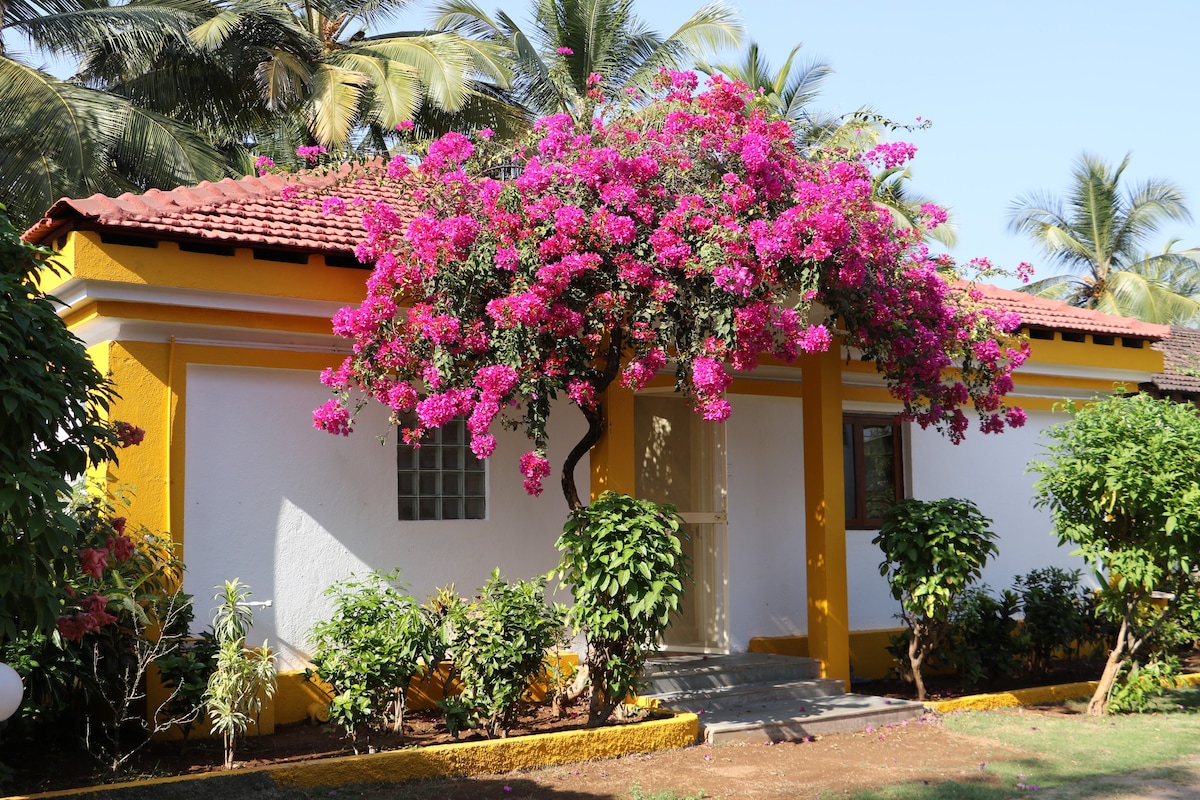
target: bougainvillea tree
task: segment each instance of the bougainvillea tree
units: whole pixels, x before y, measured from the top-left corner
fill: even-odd
[[[881,145],[862,157],[841,152],[806,159],[795,150],[791,129],[741,85],[715,76],[702,92],[691,73],[662,73],[659,98],[630,108],[611,103],[597,119],[578,126],[565,114],[539,120],[527,141],[502,146],[483,131],[473,137],[451,133],[434,142],[415,170],[398,158],[386,170],[399,196],[415,198],[424,211],[410,221],[385,202],[359,202],[368,234],[357,255],[375,265],[364,302],[335,316],[335,331],[353,341],[353,354],[322,377],[337,396],[315,412],[315,426],[336,434],[350,433],[354,415],[369,398],[387,405],[404,424],[402,435],[410,441],[460,415],[468,418],[473,452],[485,458],[495,450],[494,426],[506,422],[525,431],[533,447],[519,459],[527,491],[536,495],[551,469],[546,457],[546,427],[555,399],[565,397],[582,411],[590,427],[563,465],[562,486],[569,506],[581,507],[573,468],[602,434],[601,394],[614,382],[639,391],[660,371],[673,369],[677,384],[704,419],[722,421],[731,413],[724,393],[735,371],[752,371],[765,355],[791,362],[801,354],[826,351],[838,336],[877,365],[909,420],[942,429],[957,442],[969,427],[965,409],[973,404],[985,432],[1022,424],[1025,415],[1001,402],[1026,351],[1014,334],[1019,318],[984,305],[968,285],[957,282],[948,259],[929,255],[921,233],[945,218],[940,208],[925,206],[917,228],[899,231],[871,200],[871,166],[894,167],[913,155],[910,144]],[[324,208],[335,213],[354,202],[329,197]]]

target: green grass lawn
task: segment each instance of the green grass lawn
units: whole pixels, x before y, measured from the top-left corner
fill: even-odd
[[[1013,749],[992,762],[981,763],[979,780],[895,786],[884,790],[852,795],[857,800],[994,800],[1024,796],[1064,798],[1153,797],[1158,790],[1163,798],[1184,796],[1165,793],[1200,776],[1200,688],[1175,691],[1160,699],[1146,713],[1095,718],[1084,715],[1085,702],[1078,703],[1079,715],[1050,716],[1027,714],[1017,710],[955,713],[944,718],[947,731],[994,741]]]

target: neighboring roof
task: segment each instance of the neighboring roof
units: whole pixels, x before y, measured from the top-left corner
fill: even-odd
[[[1160,391],[1166,393],[1181,393],[1200,394],[1200,330],[1175,326],[1171,326],[1169,338],[1152,346],[1164,353],[1164,372],[1153,375],[1150,382]]]
[[[1159,341],[1175,335],[1171,328],[1130,318],[1113,316],[1096,311],[1078,308],[1059,301],[985,284],[979,284],[975,287],[982,292],[985,299],[995,302],[999,306],[1020,316],[1024,327],[1130,337]]]
[[[154,188],[142,194],[127,193],[114,198],[99,194],[80,200],[61,198],[47,212],[45,216],[24,233],[23,238],[36,243],[51,241],[67,229],[97,230],[173,240],[196,241],[252,247],[267,247],[321,253],[351,254],[357,244],[365,238],[360,215],[351,212],[340,216],[323,214],[320,201],[307,203],[282,198],[283,187],[294,184],[302,196],[329,194],[335,176],[266,174],[162,191]],[[416,204],[366,177],[340,192],[344,198],[386,199],[401,215],[416,215]]]

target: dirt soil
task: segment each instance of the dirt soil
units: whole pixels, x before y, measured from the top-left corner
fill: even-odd
[[[505,800],[576,800],[607,798],[652,797],[670,791],[673,797],[710,797],[753,800],[838,797],[850,791],[910,780],[934,783],[950,779],[992,783],[983,765],[1004,751],[998,744],[947,733],[933,715],[920,720],[857,733],[824,736],[808,742],[761,745],[702,746],[499,775],[414,782],[400,786],[350,787],[306,791],[282,788],[221,786],[222,800],[296,800],[334,797],[379,800],[395,798],[465,800],[493,797]],[[313,757],[314,746],[323,747],[322,756],[342,754],[338,733],[328,726],[299,725],[280,729],[276,735],[250,742],[238,760],[239,767]],[[220,752],[212,741],[201,741],[190,747],[191,772],[208,770],[220,761]],[[171,763],[173,772],[184,762],[170,757],[159,765],[158,775]]]
[[[648,798],[668,788],[685,796],[701,791],[720,798],[806,797],[795,793],[796,787],[821,787],[830,792],[910,779],[937,781],[951,776],[986,781],[986,772],[978,769],[996,745],[945,733],[932,716],[920,721],[875,731],[824,737],[813,742],[750,746],[699,747],[507,776],[429,782],[431,794],[412,794],[407,786],[404,797],[436,797],[457,800],[487,796],[493,783],[497,798],[552,798],[617,797],[637,784]],[[95,774],[95,762],[84,754],[47,753],[44,746],[22,755],[17,743],[5,742],[3,762],[13,767],[12,781],[0,785],[0,793],[22,794],[74,788],[108,782]],[[350,755],[353,751],[338,726],[299,724],[278,727],[273,735],[249,738],[237,750],[236,766],[241,768]],[[181,752],[179,742],[151,743],[122,779],[194,774],[221,769],[222,755],[219,740],[194,740]],[[389,735],[358,743],[361,752],[455,742],[435,711],[407,714],[403,736]],[[569,709],[566,720],[554,719],[546,708],[533,708],[520,719],[511,736],[582,728],[587,709],[581,704]],[[898,697],[912,696],[911,685],[895,681],[878,681],[855,687],[855,691]],[[995,691],[1083,679],[1072,673],[1038,681],[1008,681],[977,687],[977,691]],[[930,679],[931,700],[962,693],[952,677]],[[1034,713],[1067,713],[1061,707],[1047,706]],[[458,741],[483,739],[479,733],[465,733]],[[342,796],[388,797],[350,793]]]
[[[760,745],[740,744],[695,747],[495,776],[422,782],[406,785],[403,796],[378,788],[341,790],[338,797],[378,800],[395,797],[461,800],[494,797],[510,800],[576,800],[631,797],[634,787],[645,798],[668,792],[672,798],[714,797],[723,800],[798,800],[802,798],[837,798],[847,793],[907,781],[934,783],[952,779],[999,786],[986,770],[986,764],[1006,750],[994,743],[947,733],[934,717],[859,733],[823,736],[809,742]]]

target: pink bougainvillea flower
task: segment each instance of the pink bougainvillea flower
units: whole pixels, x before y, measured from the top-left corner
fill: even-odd
[[[596,113],[578,121],[565,112],[537,120],[524,140],[506,145],[487,134],[450,133],[432,142],[418,167],[394,158],[380,178],[421,207],[414,217],[381,200],[361,201],[365,236],[355,255],[374,266],[363,302],[334,316],[334,332],[349,339],[351,355],[321,377],[336,397],[314,412],[315,427],[343,436],[351,431],[351,408],[372,399],[399,411],[417,410],[418,424],[400,434],[413,442],[426,430],[465,416],[474,453],[482,459],[496,450],[490,427],[498,420],[523,430],[536,447],[519,460],[527,492],[538,494],[549,471],[544,449],[554,397],[571,401],[588,417],[590,431],[602,428],[600,399],[613,381],[639,391],[668,369],[698,415],[715,422],[729,418],[731,370],[754,370],[765,356],[786,361],[844,346],[870,357],[909,420],[941,429],[956,443],[964,436],[972,409],[985,433],[1020,425],[1024,415],[1002,401],[1029,349],[1016,335],[1020,319],[986,305],[982,293],[946,277],[955,266],[947,256],[929,254],[922,236],[946,220],[942,208],[925,204],[909,229],[899,229],[871,199],[872,170],[898,168],[916,155],[909,143],[884,143],[855,159],[842,152],[800,153],[787,122],[767,113],[745,85],[716,74],[702,91],[695,73],[664,71],[655,80],[655,97],[639,99],[636,109],[616,109],[603,98],[599,74],[587,76]]]

